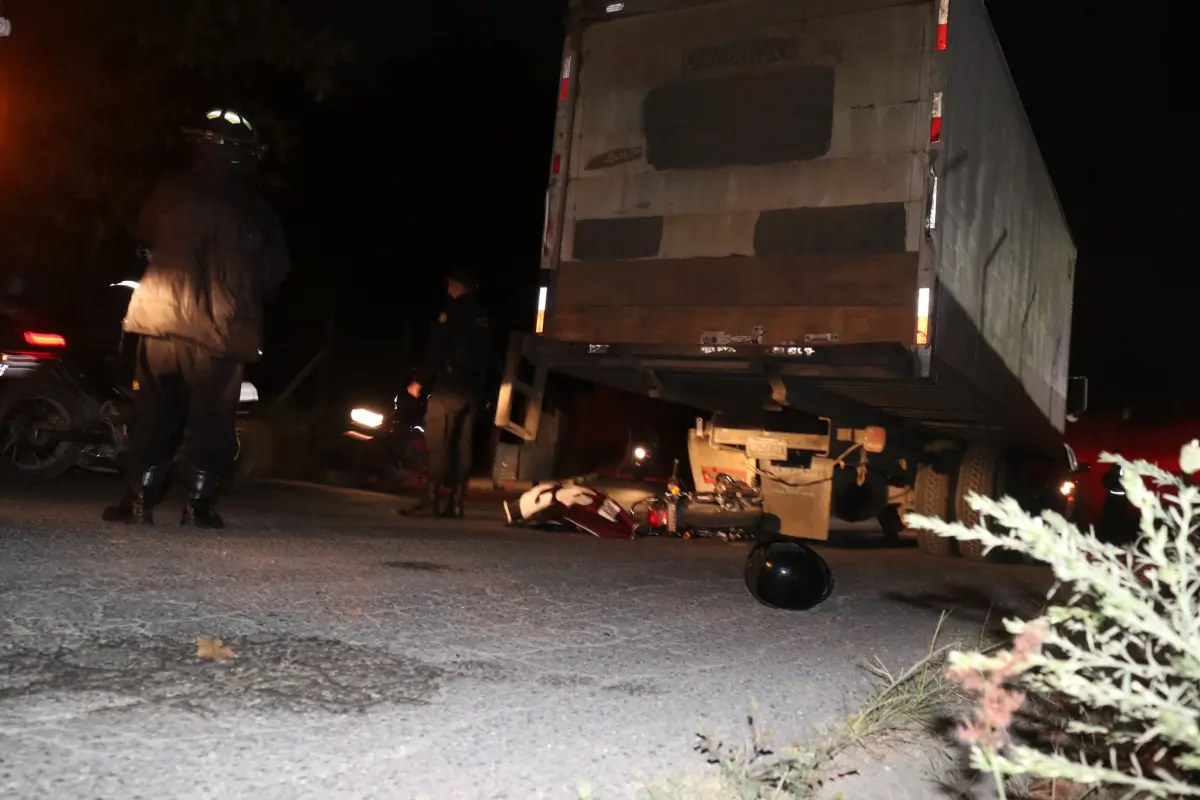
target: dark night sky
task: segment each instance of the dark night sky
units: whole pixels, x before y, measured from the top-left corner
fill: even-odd
[[[338,249],[314,248],[289,292],[326,297],[333,274],[339,285],[338,334],[366,348],[407,319],[422,329],[439,290],[423,273],[454,257],[480,259],[493,276],[492,287],[524,325],[535,271],[561,35],[561,3],[501,4],[473,0],[456,4],[414,5],[381,14],[368,2],[343,2],[330,21],[363,42],[358,77],[310,129],[304,199],[295,216],[309,232],[324,220],[322,239]],[[1170,76],[1181,74],[1183,48],[1172,47],[1160,31],[1143,30],[1121,6],[1070,0],[990,0],[993,20],[1075,234],[1079,255],[1073,350],[1074,371],[1090,375],[1102,401],[1111,387],[1137,375],[1138,392],[1162,393],[1169,385],[1190,396],[1199,390],[1180,363],[1189,351],[1177,328],[1189,301],[1176,289],[1192,266],[1183,249],[1182,149],[1171,138]]]

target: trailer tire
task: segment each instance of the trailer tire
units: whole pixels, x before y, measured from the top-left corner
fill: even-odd
[[[953,521],[952,488],[951,476],[937,471],[933,464],[920,464],[917,469],[914,484],[914,511],[920,515],[940,518],[946,521]],[[927,555],[938,557],[951,557],[955,555],[955,540],[940,536],[929,530],[916,530],[916,536],[919,550]],[[939,452],[949,449],[953,446],[949,443],[938,442],[928,450]]]
[[[959,469],[955,497],[957,520],[969,529],[980,522],[980,514],[971,507],[967,498],[972,492],[993,498],[1005,492],[1005,460],[1001,450],[993,445],[974,445],[965,452]],[[980,562],[990,560],[990,554],[984,552],[985,545],[979,541],[959,541],[959,551],[966,560]]]

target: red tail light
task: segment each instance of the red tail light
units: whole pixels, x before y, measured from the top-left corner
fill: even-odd
[[[33,346],[42,347],[61,348],[66,346],[66,340],[62,335],[51,333],[27,331],[23,333],[25,342]]]
[[[938,23],[936,35],[936,48],[939,52],[947,50],[948,31],[948,10],[949,0],[940,0],[938,14]]]
[[[935,92],[933,97],[931,118],[930,137],[930,143],[939,143],[942,129],[942,119],[943,105],[942,92]]]
[[[572,59],[568,53],[564,58],[560,80],[560,86],[559,101],[566,101],[570,92]]]
[[[660,508],[653,508],[649,511],[648,518],[648,523],[651,528],[662,528],[667,526],[668,522],[668,517],[666,509]]]

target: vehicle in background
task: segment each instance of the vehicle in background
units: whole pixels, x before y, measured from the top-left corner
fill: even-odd
[[[397,393],[386,403],[368,401],[360,402],[350,409],[341,436],[344,443],[343,451],[348,453],[355,473],[400,478],[425,476],[427,454],[424,436],[425,398],[415,399],[402,391]]]
[[[74,467],[97,472],[118,472],[128,447],[127,425],[132,413],[137,383],[118,360],[76,354],[65,336],[40,315],[17,307],[0,308],[0,478],[38,482],[56,480]],[[252,411],[259,400],[256,386],[243,381],[237,422],[238,446],[232,488],[240,488],[256,480],[269,462],[271,434]]]
[[[1031,510],[1070,511],[1078,463],[1063,437],[1065,422],[1086,410],[1087,381],[1067,376],[1077,251],[982,0],[724,0],[571,0],[547,192],[534,332],[513,337],[498,398],[494,425],[545,455],[558,424],[544,425],[541,404],[550,372],[702,409],[710,415],[685,432],[693,485],[704,492],[723,474],[755,486],[786,534],[827,539],[830,517],[878,521],[895,536],[906,510],[974,524],[968,494],[1013,495]],[[983,547],[918,531],[919,546],[930,555],[984,559]]]

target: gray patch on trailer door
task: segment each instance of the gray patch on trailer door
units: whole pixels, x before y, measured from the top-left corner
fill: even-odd
[[[736,74],[670,83],[650,90],[643,101],[642,127],[646,140],[646,162],[656,170],[685,169],[705,169],[743,165],[766,165],[789,161],[808,161],[825,155],[830,149],[833,131],[834,68],[826,66],[803,66],[762,74]]]
[[[644,217],[625,217],[601,219],[581,219],[575,221],[572,248],[572,258],[581,261],[623,260],[656,257],[659,251],[663,229],[663,218],[659,216]]]

